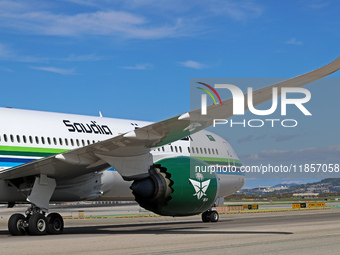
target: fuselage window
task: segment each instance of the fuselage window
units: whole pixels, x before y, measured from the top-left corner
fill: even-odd
[[[20,137],[21,136],[17,135],[17,142],[20,143]]]
[[[33,140],[32,136],[29,136],[29,141],[32,145],[33,144]]]
[[[80,140],[76,139],[76,144],[79,148],[80,144],[79,141]]]
[[[95,143],[94,139],[92,143],[94,144]]]
[[[10,139],[12,143],[14,142],[14,138],[13,135],[10,135]]]
[[[212,150],[212,154],[215,154],[215,152],[213,148]]]
[[[45,140],[44,137],[41,137],[42,144],[45,144]]]
[[[203,151],[201,147],[200,149],[200,153],[203,154]]]
[[[179,148],[180,153],[182,153],[182,149],[180,145]]]
[[[36,136],[35,138],[36,144],[39,144],[39,138]]]
[[[163,153],[165,150],[163,146],[162,149]]]
[[[190,147],[187,147],[188,151],[189,154],[190,152]]]
[[[177,147],[176,145],[175,147],[175,152],[177,153],[178,152]]]
[[[170,146],[171,152],[173,152],[173,146]]]
[[[62,145],[63,145],[63,143],[62,138],[59,138],[59,144]]]
[[[208,148],[208,154],[211,154],[210,148]]]
[[[207,154],[207,151],[205,147],[204,149],[204,153]]]
[[[87,139],[87,144],[90,145],[90,141],[88,140]]]
[[[218,156],[219,152],[218,154],[218,149],[216,149],[216,153]]]
[[[49,145],[51,145],[51,141],[50,137],[47,137],[47,141]]]
[[[7,141],[7,136],[8,135],[4,134],[4,141],[7,142],[8,140]]]
[[[57,139],[54,137],[53,139],[54,145],[57,145]]]
[[[23,137],[23,142],[26,143],[27,143],[27,140],[25,134]]]
[[[65,140],[65,145],[68,146],[68,141],[66,137]]]
[[[71,140],[70,138],[71,146],[74,146],[74,142],[72,138]]]
[[[85,146],[85,142],[86,141],[82,140],[82,146]]]
[[[196,153],[199,154],[199,150],[196,146]]]

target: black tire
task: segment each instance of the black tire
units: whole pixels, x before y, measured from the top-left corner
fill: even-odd
[[[47,231],[49,234],[53,234],[53,235],[57,234],[61,234],[63,230],[64,226],[64,222],[63,219],[60,214],[56,213],[52,213],[47,216]]]
[[[219,215],[217,211],[211,211],[209,215],[210,221],[213,222],[217,222],[219,219]]]
[[[203,213],[202,214],[202,221],[205,222],[210,222],[209,212],[207,211]]]
[[[29,224],[28,226],[29,234],[34,235],[45,235],[47,232],[47,220],[45,216],[43,214],[37,213],[38,214],[33,214],[29,219]]]
[[[26,233],[24,225],[25,220],[25,216],[21,214],[14,214],[9,218],[8,225],[8,229],[11,235],[16,236],[23,235]]]

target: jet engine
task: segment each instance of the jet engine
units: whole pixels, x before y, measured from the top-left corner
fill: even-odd
[[[167,216],[185,216],[194,215],[206,211],[212,207],[217,196],[218,190],[218,181],[215,172],[209,170],[209,165],[202,161],[197,159],[182,156],[180,157],[162,159],[150,167],[149,172],[150,176],[140,180],[135,180],[130,187],[135,197],[140,206],[157,214]]]

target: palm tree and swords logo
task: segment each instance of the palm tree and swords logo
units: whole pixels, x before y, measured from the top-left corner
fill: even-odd
[[[193,186],[195,190],[196,193],[192,196],[197,196],[197,198],[198,200],[202,198],[203,196],[207,196],[206,195],[205,191],[206,192],[208,188],[210,183],[210,179],[206,181],[202,181],[204,178],[203,174],[199,173],[196,173],[195,175],[197,180],[200,180],[198,181],[194,180],[189,178],[189,180]]]

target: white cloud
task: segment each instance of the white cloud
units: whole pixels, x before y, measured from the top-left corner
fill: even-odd
[[[203,64],[195,61],[189,60],[184,62],[179,62],[179,64],[185,67],[196,69],[202,69],[207,67]]]
[[[75,74],[75,73],[74,69],[66,69],[54,67],[31,67],[32,69],[44,71],[49,72],[55,73],[63,75],[68,75]]]
[[[294,45],[298,45],[302,46],[303,45],[302,41],[298,41],[296,38],[292,38],[288,40],[284,43]]]
[[[50,2],[35,0],[29,1],[19,0],[14,3],[12,1],[0,0],[0,27],[7,28],[29,34],[61,36],[86,36],[90,35],[111,36],[122,38],[155,39],[164,38],[189,36],[207,28],[198,22],[218,16],[224,16],[239,21],[245,21],[249,19],[259,17],[263,12],[263,8],[259,5],[249,0],[213,0],[208,2],[204,1],[184,1],[176,0],[167,2],[152,0],[126,1],[101,1],[79,0],[64,0],[66,8],[59,12],[61,5],[57,2]],[[79,8],[72,6],[77,4]]]
[[[240,21],[246,21],[249,19],[256,18],[260,16],[261,16],[264,11],[263,7],[251,1],[247,0],[236,1],[230,0],[215,0],[207,2],[210,4],[207,7],[211,9],[214,13],[221,15],[226,15],[235,20]]]
[[[58,59],[56,60],[71,62],[90,62],[103,60],[105,58],[95,55],[96,54],[79,55],[72,54],[67,57],[62,59]]]
[[[0,11],[0,26],[23,31],[23,32],[43,35],[66,36],[97,35],[112,36],[119,35],[128,38],[154,39],[158,38],[182,36],[185,34],[180,32],[182,26],[182,22],[179,18],[171,24],[161,25],[157,24],[153,24],[148,20],[141,16],[127,12],[110,10],[106,11],[100,11],[72,14],[57,14],[43,10],[37,11],[25,10],[18,12],[10,8],[8,11],[4,10]]]
[[[143,70],[152,69],[153,67],[153,65],[149,63],[145,63],[141,64],[137,64],[133,66],[125,66],[121,68],[123,69],[138,70]]]

